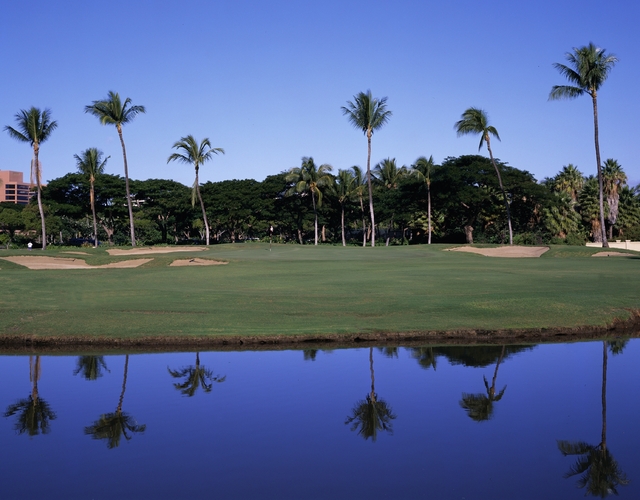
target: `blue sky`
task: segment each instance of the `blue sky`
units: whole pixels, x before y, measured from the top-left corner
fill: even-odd
[[[313,156],[317,163],[330,163],[336,170],[366,163],[366,138],[350,125],[339,109],[358,92],[371,89],[374,96],[387,98],[392,120],[373,136],[372,164],[390,156],[409,166],[421,154],[435,159],[477,153],[478,137],[457,138],[453,126],[468,106],[483,107],[503,140],[493,144],[495,156],[515,167],[532,172],[539,181],[572,162],[587,174],[595,173],[592,109],[588,95],[573,101],[546,101],[552,85],[567,83],[551,64],[564,61],[565,52],[592,41],[620,58],[599,94],[601,157],[618,159],[633,184],[640,182],[638,124],[640,65],[640,3],[617,1],[454,1],[449,2],[328,0],[323,2],[238,0],[231,2],[188,0],[169,2],[135,0],[34,2],[4,2],[0,19],[0,42],[4,48],[0,76],[0,126],[13,125],[15,113],[32,106],[50,109],[59,126],[40,151],[45,181],[75,170],[73,155],[94,146],[111,156],[106,171],[122,175],[122,155],[115,127],[101,126],[96,118],[84,113],[84,106],[114,90],[148,110],[124,128],[131,179],[171,178],[191,186],[194,171],[187,165],[166,162],[174,142],[189,133],[227,151],[202,168],[200,180],[257,179],[300,165],[301,156]],[[28,171],[31,151],[2,132],[0,136],[0,169]]]

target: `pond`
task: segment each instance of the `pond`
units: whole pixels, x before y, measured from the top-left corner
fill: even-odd
[[[417,347],[143,354],[108,354],[101,356],[9,355],[1,356],[0,435],[2,482],[0,498],[130,499],[221,498],[227,499],[374,498],[503,499],[577,498],[618,494],[624,498],[640,498],[640,459],[638,423],[640,414],[640,340],[564,344]]]

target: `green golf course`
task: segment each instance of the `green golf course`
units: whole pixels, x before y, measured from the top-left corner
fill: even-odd
[[[402,334],[406,336],[468,334],[479,331],[523,332],[541,329],[595,330],[634,318],[640,307],[640,253],[626,252],[628,256],[591,257],[603,249],[554,245],[539,258],[503,258],[449,251],[454,245],[426,245],[365,248],[329,246],[273,245],[271,251],[268,243],[214,245],[207,250],[132,256],[110,256],[104,249],[82,248],[83,254],[68,254],[69,248],[42,251],[0,250],[0,336],[4,339],[87,341],[93,339],[149,342],[171,338],[188,342],[203,338],[218,342],[226,338],[315,338],[381,334]],[[21,256],[42,256],[80,259],[92,267],[129,259],[146,258],[153,259],[136,268],[32,270],[3,258]],[[171,262],[178,259],[207,259],[225,261],[227,265],[170,267]]]

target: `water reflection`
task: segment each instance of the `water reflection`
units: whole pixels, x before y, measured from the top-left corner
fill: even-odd
[[[50,429],[50,421],[56,419],[56,415],[48,403],[44,399],[40,397],[38,389],[38,382],[40,378],[41,368],[40,356],[29,356],[30,380],[32,387],[32,391],[28,398],[22,399],[13,404],[9,405],[4,415],[6,417],[17,415],[16,422],[13,428],[20,434],[26,433],[30,436],[49,433]]]
[[[134,418],[130,415],[122,411],[123,402],[126,389],[129,355],[126,355],[124,369],[122,388],[116,411],[112,413],[103,414],[90,426],[85,427],[84,434],[89,435],[94,439],[99,440],[104,439],[107,443],[107,448],[112,449],[118,447],[122,436],[124,436],[127,441],[131,439],[133,433],[142,433],[146,430],[146,425],[138,425]]]
[[[462,398],[459,404],[467,413],[470,418],[478,422],[487,421],[491,419],[493,415],[493,403],[501,400],[506,390],[506,385],[496,396],[496,383],[499,367],[504,357],[506,346],[503,346],[495,368],[491,386],[490,387],[484,374],[483,379],[486,390],[486,394],[481,393],[475,394],[463,393]]]
[[[580,475],[577,486],[586,489],[586,495],[597,496],[604,498],[611,494],[618,495],[617,487],[627,485],[629,481],[625,473],[619,466],[617,462],[607,447],[607,424],[606,389],[608,361],[608,349],[615,355],[622,354],[627,341],[615,341],[611,342],[603,341],[602,382],[602,421],[601,440],[599,444],[595,445],[580,441],[572,441],[558,440],[557,445],[563,456],[579,456],[564,477],[567,478]]]
[[[103,370],[109,371],[103,356],[90,355],[78,356],[75,372],[74,370],[74,375],[81,373],[83,378],[92,381],[97,379],[103,376]]]
[[[196,352],[196,364],[177,370],[166,369],[173,378],[184,378],[183,383],[173,383],[174,387],[184,395],[191,397],[196,393],[197,389],[201,387],[205,393],[211,392],[213,383],[221,383],[225,381],[226,377],[214,376],[212,371],[200,364],[199,352]]]
[[[378,396],[375,391],[375,380],[373,358],[373,348],[370,348],[369,353],[371,381],[371,390],[364,400],[358,401],[352,409],[351,416],[347,417],[345,424],[351,424],[351,430],[356,431],[367,441],[370,437],[374,443],[377,438],[378,431],[385,431],[391,434],[393,433],[392,422],[396,417],[389,404]]]

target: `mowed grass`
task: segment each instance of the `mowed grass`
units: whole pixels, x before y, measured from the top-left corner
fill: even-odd
[[[30,270],[0,259],[0,335],[137,337],[154,336],[266,335],[438,331],[469,329],[510,329],[604,325],[630,316],[630,311],[640,309],[640,256],[596,258],[590,256],[599,250],[582,247],[554,247],[540,258],[508,259],[445,251],[446,245],[362,248],[358,247],[275,245],[270,253],[268,244],[217,245],[204,252],[153,255],[154,261],[136,269]],[[225,260],[227,265],[200,267],[168,267],[172,260],[194,257]],[[88,250],[89,256],[72,255],[94,265],[125,259],[106,255],[104,250]],[[28,253],[0,251],[0,257]],[[46,250],[46,256],[72,257]]]

